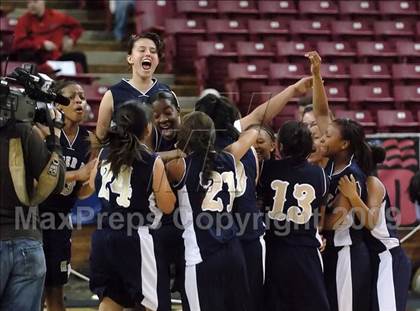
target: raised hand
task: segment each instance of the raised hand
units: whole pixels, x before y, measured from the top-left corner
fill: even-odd
[[[320,76],[321,57],[319,55],[316,51],[312,51],[305,54],[305,56],[310,60],[311,66],[311,72],[313,76]]]

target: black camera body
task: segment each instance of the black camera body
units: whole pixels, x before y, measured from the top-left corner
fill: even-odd
[[[45,125],[51,125],[47,123],[49,119],[47,115],[52,107],[53,103],[58,103],[64,105],[69,105],[69,100],[61,95],[57,94],[53,91],[54,81],[45,75],[36,73],[34,65],[30,64],[26,64],[15,69],[10,76],[0,78],[0,127],[6,125],[9,120],[20,122],[29,122],[33,123],[38,122]],[[61,123],[64,124],[63,119]]]

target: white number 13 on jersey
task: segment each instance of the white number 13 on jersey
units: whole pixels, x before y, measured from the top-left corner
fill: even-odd
[[[298,224],[303,224],[309,221],[312,215],[312,208],[311,204],[315,198],[315,189],[309,184],[300,184],[298,183],[294,185],[293,197],[298,201],[298,206],[290,206],[287,211],[287,215],[283,213],[284,207],[286,200],[286,195],[289,184],[289,182],[279,180],[275,180],[271,182],[271,187],[275,192],[273,206],[272,210],[268,212],[268,216],[272,219],[283,221],[285,220],[292,221]]]

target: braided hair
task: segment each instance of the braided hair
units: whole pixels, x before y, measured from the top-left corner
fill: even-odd
[[[365,134],[363,128],[360,124],[353,120],[349,119],[336,119],[332,122],[339,127],[342,139],[349,141],[349,150],[354,156],[357,163],[366,175],[370,175],[373,170],[374,165],[373,164],[371,149],[368,144],[365,138]]]

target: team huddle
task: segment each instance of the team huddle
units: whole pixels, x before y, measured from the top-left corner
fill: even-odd
[[[171,310],[171,289],[181,292],[183,310],[200,311],[246,310],[313,311],[405,311],[410,273],[410,264],[396,236],[396,227],[390,215],[390,202],[385,187],[376,176],[376,165],[384,160],[384,149],[367,144],[361,124],[347,119],[335,119],[330,112],[320,72],[321,60],[316,52],[307,53],[313,76],[303,78],[242,117],[236,107],[225,97],[214,94],[203,95],[195,104],[194,111],[181,117],[180,105],[174,93],[152,76],[158,64],[162,46],[158,36],[148,33],[131,37],[127,59],[132,68],[132,78],[112,86],[102,99],[96,131],[97,159],[88,171],[90,188],[95,191],[102,204],[100,227],[93,233],[90,261],[90,289],[100,297],[100,310],[120,310],[124,307],[139,307],[148,310]],[[267,125],[293,97],[303,96],[312,89],[313,104],[305,110],[300,120],[286,121],[276,135]],[[62,138],[62,143],[71,145],[63,153],[76,149],[80,157],[86,154],[86,146],[76,144],[88,135],[80,126],[74,142]],[[83,95],[76,83],[70,83],[61,90],[78,90],[67,110],[80,105]],[[174,272],[176,281],[171,286],[171,276]]]

